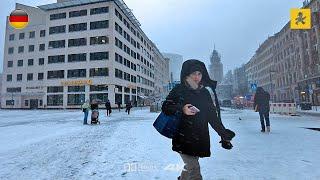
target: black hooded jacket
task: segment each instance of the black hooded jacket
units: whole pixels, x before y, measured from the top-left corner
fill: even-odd
[[[257,105],[257,111],[261,113],[269,113],[270,109],[269,100],[270,102],[270,94],[263,89],[262,87],[258,87],[256,93],[254,97],[254,109]]]
[[[183,63],[180,79],[181,83],[172,89],[162,106],[162,110],[166,115],[171,115],[178,111],[182,112],[183,105],[191,104],[197,107],[201,111],[193,116],[189,116],[182,113],[182,118],[178,129],[178,133],[172,138],[172,150],[177,152],[194,156],[204,157],[208,157],[211,155],[210,148],[210,139],[208,126],[208,122],[216,132],[225,140],[231,140],[232,138],[226,130],[218,116],[217,107],[215,107],[209,92],[205,87],[209,87],[215,90],[216,86],[216,81],[211,80],[204,64],[204,63],[198,60],[188,60]],[[194,71],[200,71],[202,74],[202,78],[201,83],[204,87],[194,90],[184,82],[187,76]]]

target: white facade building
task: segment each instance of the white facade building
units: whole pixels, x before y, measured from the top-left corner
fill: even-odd
[[[29,17],[29,25],[23,30],[12,29],[7,20],[4,51],[2,94],[1,103],[3,108],[77,108],[87,99],[101,99],[104,103],[108,97],[113,107],[118,100],[123,104],[129,101],[136,102],[139,94],[146,96],[154,91],[154,45],[140,28],[140,24],[122,0],[58,0],[57,3],[33,7],[20,4],[16,4],[16,8],[26,11]]]
[[[164,57],[169,59],[169,72],[170,82],[180,81],[180,75],[183,62],[183,56],[178,54],[168,53],[161,53],[165,56]]]

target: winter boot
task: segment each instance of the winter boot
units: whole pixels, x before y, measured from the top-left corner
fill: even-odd
[[[261,132],[265,132],[265,127],[262,127]]]
[[[270,126],[267,126],[267,132],[270,132]]]

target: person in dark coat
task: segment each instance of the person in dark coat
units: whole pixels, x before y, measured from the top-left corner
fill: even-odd
[[[128,114],[129,116],[130,112],[130,111],[132,107],[132,106],[130,101],[129,100],[126,104],[126,108],[125,112],[129,113]]]
[[[182,113],[181,121],[178,127],[178,132],[172,139],[172,150],[178,152],[185,164],[184,169],[179,177],[180,180],[189,179],[202,179],[199,162],[198,163],[199,158],[208,157],[211,155],[210,148],[210,139],[208,126],[208,122],[221,138],[222,147],[228,149],[232,148],[231,140],[235,135],[235,133],[225,128],[221,121],[220,114],[220,109],[217,97],[213,100],[208,88],[210,88],[213,93],[216,87],[217,82],[210,79],[204,63],[198,60],[191,59],[184,62],[181,69],[180,80],[181,84],[179,84],[173,88],[162,105],[162,112],[168,115],[173,115],[178,111]]]
[[[107,99],[105,104],[107,116],[110,116],[111,114],[111,104],[109,100]]]
[[[117,102],[119,113],[121,110],[121,101],[119,101]]]
[[[256,112],[259,112],[260,119],[261,125],[261,132],[265,132],[265,120],[266,122],[267,132],[270,132],[270,122],[269,117],[270,107],[269,103],[270,99],[270,94],[263,89],[262,87],[258,87],[256,91],[256,93],[254,97],[254,107]]]

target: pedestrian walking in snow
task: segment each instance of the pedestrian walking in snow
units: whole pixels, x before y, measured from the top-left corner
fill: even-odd
[[[119,101],[117,102],[119,113],[121,110],[121,101]]]
[[[111,108],[111,104],[109,100],[110,99],[107,99],[105,104],[106,110],[106,115],[109,116],[110,116],[112,111]]]
[[[81,108],[84,114],[84,119],[83,124],[86,125],[87,123],[88,114],[90,109],[89,100],[86,100],[85,103],[84,102],[81,106]]]
[[[162,111],[167,115],[173,115],[178,111],[183,113],[178,127],[178,131],[172,139],[172,150],[179,153],[185,165],[178,179],[183,180],[191,179],[194,180],[200,180],[202,177],[200,169],[199,158],[208,157],[211,155],[210,148],[210,139],[208,126],[208,122],[221,138],[222,147],[230,150],[233,146],[230,142],[235,135],[235,133],[225,128],[221,121],[220,114],[220,109],[216,93],[214,93],[214,101],[209,91],[209,87],[211,92],[215,92],[217,82],[210,79],[204,63],[198,60],[191,59],[184,62],[181,69],[180,80],[181,84],[179,84],[173,88],[162,105]]]
[[[259,113],[261,125],[261,132],[265,132],[266,131],[265,127],[267,128],[267,132],[270,132],[270,122],[269,117],[270,107],[269,103],[270,99],[270,94],[263,89],[262,87],[258,87],[256,91],[256,93],[254,97],[254,108],[256,112],[260,112]]]
[[[126,104],[126,108],[125,112],[129,113],[128,114],[129,116],[130,112],[130,111],[132,107],[132,106],[130,101],[129,100]]]

